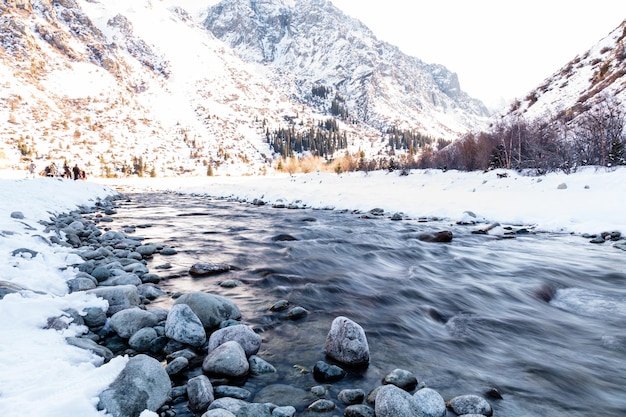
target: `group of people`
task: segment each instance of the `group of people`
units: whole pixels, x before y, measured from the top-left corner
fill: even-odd
[[[65,163],[62,171],[58,168],[56,163],[53,162],[45,167],[41,175],[48,177],[60,177],[77,180],[86,178],[86,174],[84,170],[80,168],[77,163],[73,168],[70,169],[69,164]],[[28,168],[29,172],[29,176],[35,178],[36,168],[36,164],[33,162],[31,162]]]

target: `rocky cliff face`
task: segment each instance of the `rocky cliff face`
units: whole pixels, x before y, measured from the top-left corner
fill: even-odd
[[[322,0],[225,0],[210,9],[204,24],[214,35],[228,44],[245,60],[262,64],[271,70],[275,80],[294,94],[295,98],[307,103],[312,103],[311,90],[322,85],[331,91],[329,101],[338,94],[344,101],[347,112],[353,119],[381,130],[390,127],[417,129],[432,136],[449,138],[481,125],[489,114],[485,106],[462,91],[457,76],[441,65],[429,65],[416,58],[405,55],[397,48],[377,39],[370,30],[358,21],[347,16],[329,2]],[[321,102],[318,107],[328,106],[329,102]]]

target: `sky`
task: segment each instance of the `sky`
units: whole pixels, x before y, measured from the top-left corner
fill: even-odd
[[[626,220],[621,199],[606,196],[626,195],[626,166],[612,171],[590,167],[569,175],[555,173],[540,177],[522,176],[511,170],[506,178],[499,178],[497,170],[485,173],[431,170],[413,171],[408,177],[384,171],[342,174],[320,173],[292,176],[286,174],[258,177],[228,176],[181,178],[136,178],[77,181],[48,178],[26,179],[24,171],[0,171],[0,279],[29,289],[0,299],[0,417],[32,416],[45,417],[103,417],[96,409],[99,394],[112,382],[127,363],[128,357],[118,357],[106,363],[89,352],[67,344],[64,337],[81,335],[85,328],[73,325],[65,330],[44,329],[48,318],[60,315],[63,310],[73,308],[80,312],[89,307],[106,308],[106,301],[80,292],[68,294],[65,281],[75,276],[78,269],[69,266],[82,260],[69,248],[46,244],[41,237],[50,235],[38,221],[75,209],[80,205],[93,205],[97,199],[113,194],[114,186],[135,191],[158,190],[205,193],[214,196],[232,196],[249,201],[260,197],[269,204],[280,201],[321,208],[370,210],[379,207],[389,213],[402,212],[411,217],[435,216],[452,222],[474,220],[479,222],[478,228],[492,223],[528,225],[536,230],[560,232],[595,233],[618,230],[626,235]],[[19,247],[38,251],[36,256],[12,256],[11,252]],[[490,230],[489,234],[497,236],[505,232],[500,225]],[[157,417],[156,413],[144,412],[141,417]],[[10,214],[20,211],[22,218]],[[605,242],[606,250],[618,250],[609,247]]]
[[[358,0],[332,0],[333,4],[349,15],[364,22],[379,39],[398,46],[404,52],[428,63],[442,64],[458,75],[463,90],[492,108],[515,98],[522,98],[577,55],[585,52],[619,25],[626,19],[626,2],[622,0],[604,0],[575,2],[564,0],[529,0],[521,2],[506,2],[495,0],[452,0],[407,2],[403,0],[368,1]]]

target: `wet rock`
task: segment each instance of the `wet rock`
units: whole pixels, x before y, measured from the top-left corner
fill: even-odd
[[[96,307],[88,307],[84,309],[84,313],[83,319],[86,325],[91,328],[96,327],[103,326],[106,322],[107,318],[106,313],[102,308]]]
[[[364,401],[365,397],[365,392],[360,389],[345,389],[340,391],[338,395],[338,399],[344,404],[349,405],[360,404]]]
[[[0,281],[0,301],[5,296],[9,294],[16,293],[17,293],[26,289],[20,286],[7,281]]]
[[[247,404],[245,401],[234,398],[223,397],[225,398],[219,398],[213,401],[209,407],[209,410],[222,409],[226,410],[235,415],[243,406]]]
[[[289,406],[284,406],[282,407],[277,407],[272,410],[272,417],[294,417],[296,413],[296,411],[295,407]]]
[[[243,405],[240,410],[236,413],[236,417],[271,417],[271,408],[270,404],[252,403],[248,403]]]
[[[493,412],[491,405],[482,397],[475,395],[462,395],[453,398],[447,402],[447,406],[458,415],[475,414],[487,416],[491,416]]]
[[[266,361],[255,355],[251,355],[248,360],[250,367],[250,373],[253,375],[262,375],[271,373],[275,373],[277,372],[276,368]]]
[[[453,237],[453,233],[450,231],[438,231],[440,232],[424,233],[417,236],[420,241],[438,243],[447,243],[452,241]]]
[[[105,347],[100,345],[94,341],[90,339],[77,337],[67,337],[66,342],[70,345],[78,347],[82,349],[88,350],[101,357],[106,362],[110,361],[114,355],[112,351]]]
[[[147,352],[151,351],[152,344],[154,340],[158,337],[157,333],[155,329],[151,327],[147,327],[140,329],[131,336],[128,343],[130,347],[138,352]]]
[[[287,300],[280,300],[276,302],[270,307],[270,311],[276,312],[286,310],[289,306],[289,301]]]
[[[156,411],[167,401],[171,388],[171,383],[169,377],[164,369],[158,361],[146,355],[140,354],[129,359],[125,367],[112,384],[100,394],[99,399],[98,409],[103,410],[115,417],[137,416],[145,410]]]
[[[139,330],[146,327],[154,327],[158,322],[157,318],[150,312],[134,307],[135,308],[126,309],[115,313],[111,318],[109,323],[112,329],[121,337],[127,339]]]
[[[319,399],[314,402],[307,407],[307,410],[317,412],[329,412],[335,409],[336,405],[332,401],[324,399]]]
[[[291,235],[287,234],[280,234],[273,237],[272,238],[273,241],[278,242],[293,241],[297,241],[298,239]]]
[[[218,408],[216,409],[210,410],[203,414],[201,417],[237,417],[233,413],[225,409]]]
[[[122,273],[124,274],[116,275],[112,276],[106,280],[102,282],[100,282],[100,286],[114,286],[131,285],[136,286],[142,284],[141,280],[136,274],[132,273]]]
[[[210,351],[204,360],[202,366],[203,371],[210,375],[230,377],[240,377],[246,375],[249,370],[249,364],[244,349],[236,341],[227,341],[214,350]]]
[[[239,319],[241,315],[239,308],[231,301],[225,298],[216,295],[199,292],[185,294],[178,298],[174,305],[183,304],[187,304],[199,318],[203,326],[207,329],[212,329],[218,326],[222,321],[230,319]]]
[[[200,375],[189,379],[187,386],[187,395],[189,402],[189,408],[197,413],[204,412],[214,400],[214,396],[213,387],[209,379],[204,375]]]
[[[246,389],[234,386],[223,385],[219,385],[214,387],[214,393],[215,397],[229,397],[237,399],[247,401],[251,396],[251,392]]]
[[[326,355],[339,362],[351,366],[363,366],[369,364],[370,355],[367,339],[364,331],[360,325],[345,317],[339,316],[333,320],[330,330],[326,338],[325,347]]]
[[[412,391],[417,385],[418,381],[414,374],[409,371],[400,369],[395,369],[383,377],[382,382],[384,384],[392,384],[406,391]]]
[[[176,304],[172,306],[167,318],[165,325],[165,335],[171,339],[175,340],[182,343],[197,347],[202,346],[206,341],[206,333],[202,323],[198,317],[188,304]]]
[[[308,315],[308,311],[302,307],[300,306],[296,306],[287,313],[287,318],[291,319],[292,320],[297,320],[305,317]]]
[[[27,248],[20,248],[13,250],[11,253],[12,256],[16,257],[18,256],[24,258],[35,258],[38,254],[38,252]]]
[[[374,409],[366,405],[360,404],[355,405],[350,405],[344,409],[344,417],[375,417],[375,413]]]
[[[412,397],[409,393],[393,385],[383,385],[377,392],[375,402],[375,415],[378,417],[395,417],[399,416],[408,417],[421,417],[420,411]]]
[[[259,351],[261,344],[261,337],[246,325],[240,324],[231,326],[219,329],[212,333],[209,339],[208,346],[208,350],[211,351],[227,341],[235,341],[239,343],[244,350],[247,357],[254,355]]]
[[[156,253],[157,250],[157,246],[153,244],[148,244],[146,245],[142,245],[135,248],[135,251],[140,254],[143,258],[149,258]]]
[[[318,361],[315,365],[313,371],[314,379],[319,382],[333,382],[341,380],[345,377],[346,373],[343,369],[338,366],[329,364],[323,361]]]
[[[85,291],[90,290],[96,288],[96,284],[91,279],[80,277],[76,278],[70,279],[67,282],[68,288],[70,293],[81,291]]]
[[[103,266],[96,266],[90,274],[92,276],[99,282],[103,282],[110,278],[111,274],[111,271],[107,268]]]
[[[441,395],[435,390],[428,388],[422,388],[415,393],[413,397],[420,412],[422,417],[443,417],[447,414],[445,401]]]
[[[145,298],[149,300],[154,300],[161,296],[167,295],[167,294],[155,285],[151,283],[143,283],[145,284],[138,285],[137,288],[140,296]]]
[[[164,256],[170,256],[175,255],[178,253],[176,249],[169,247],[165,247],[167,248],[163,248],[159,253]]]
[[[189,360],[184,357],[177,357],[166,365],[165,369],[168,375],[175,375],[181,372],[189,366]]]
[[[231,270],[231,266],[226,264],[202,263],[195,263],[189,270],[189,274],[192,276],[197,277],[215,275],[227,272]]]

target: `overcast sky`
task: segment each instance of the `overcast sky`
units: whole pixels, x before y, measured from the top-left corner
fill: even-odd
[[[573,1],[569,0],[529,0],[514,2],[499,0],[332,0],[332,3],[347,14],[360,20],[370,28],[379,39],[398,46],[404,52],[429,63],[438,63],[457,73],[463,90],[491,107],[518,97],[523,97],[577,55],[585,52],[619,25],[626,17],[626,0]]]

